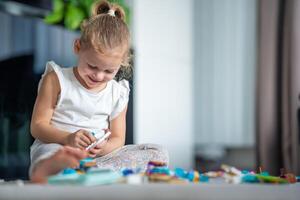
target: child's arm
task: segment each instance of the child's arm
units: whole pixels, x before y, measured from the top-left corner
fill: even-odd
[[[54,110],[56,103],[57,105],[58,96],[60,93],[60,87],[58,78],[55,72],[50,72],[44,77],[36,100],[32,116],[31,125],[31,133],[33,137],[38,139],[46,143],[58,143],[64,145],[68,145],[83,148],[91,143],[95,140],[89,133],[83,130],[76,131],[76,134],[70,134],[70,132],[63,131],[53,127],[50,123]],[[77,139],[81,137],[82,139]]]
[[[125,143],[126,123],[126,119],[127,105],[124,110],[114,119],[110,122],[110,130],[111,134],[107,142],[105,143],[106,142],[101,143],[95,147],[96,148],[90,150],[91,154],[97,154],[97,156],[100,156],[105,155],[120,147],[122,147]]]
[[[33,137],[38,139],[46,143],[54,143],[65,144],[66,138],[69,134],[69,133],[57,129],[50,125],[50,121],[54,111],[54,108],[57,102],[58,96],[60,92],[60,87],[58,79],[55,72],[50,72],[44,77],[39,90],[34,107],[31,122],[31,133]]]

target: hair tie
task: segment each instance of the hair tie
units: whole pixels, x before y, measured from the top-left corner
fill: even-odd
[[[115,11],[111,9],[110,9],[107,14],[112,16],[115,17]]]

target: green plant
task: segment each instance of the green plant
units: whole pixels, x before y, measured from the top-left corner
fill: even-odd
[[[81,22],[85,19],[89,18],[91,14],[91,8],[93,4],[97,0],[53,0],[53,9],[51,13],[45,17],[44,21],[48,24],[61,24],[65,26],[67,28],[71,30],[78,30],[80,27]],[[116,3],[121,6],[124,10],[126,15],[126,23],[129,23],[130,19],[130,10],[126,3],[125,4],[125,0],[107,0],[110,2]]]

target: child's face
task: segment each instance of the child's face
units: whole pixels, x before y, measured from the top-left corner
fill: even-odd
[[[98,53],[92,49],[85,49],[87,50],[82,50],[78,52],[78,73],[84,84],[88,89],[96,89],[101,87],[109,81],[113,79],[118,71],[120,67],[122,60],[122,54],[119,52],[114,52],[103,54]]]

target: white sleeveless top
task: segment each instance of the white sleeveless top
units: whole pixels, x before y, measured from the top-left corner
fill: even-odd
[[[118,82],[114,80],[109,81],[104,89],[99,92],[92,92],[82,86],[73,73],[73,67],[69,68],[62,68],[52,61],[51,61],[46,64],[46,68],[44,74],[43,74],[39,84],[39,89],[44,76],[54,70],[58,78],[61,90],[51,121],[51,124],[58,129],[73,133],[80,129],[82,129],[96,133],[100,133],[109,126],[109,122],[119,115],[123,111],[127,104],[129,99],[129,93],[130,91],[128,81],[124,80]],[[34,147],[36,143],[41,143],[37,138],[33,145]]]

